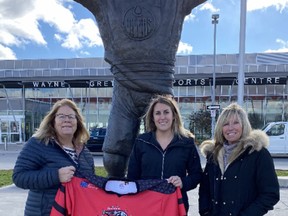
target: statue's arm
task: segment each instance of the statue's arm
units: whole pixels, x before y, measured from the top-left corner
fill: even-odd
[[[86,8],[95,15],[95,12],[96,14],[98,10],[99,12],[99,0],[73,0],[76,2],[80,4]]]
[[[194,8],[203,3],[207,1],[208,0],[191,0],[193,1],[190,0],[191,3],[192,1],[193,7]]]
[[[186,11],[188,15],[189,14],[190,14],[192,9],[203,3],[207,1],[208,0],[188,0],[187,2],[187,6],[186,8],[190,11]]]

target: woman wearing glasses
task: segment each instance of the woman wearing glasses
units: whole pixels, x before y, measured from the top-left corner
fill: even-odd
[[[51,208],[58,188],[60,184],[71,180],[73,176],[84,177],[81,175],[87,175],[94,174],[94,161],[92,155],[84,145],[89,138],[89,133],[86,129],[82,115],[74,102],[68,99],[63,99],[56,102],[49,113],[45,116],[39,127],[32,137],[27,141],[19,155],[16,162],[13,173],[13,180],[16,186],[25,189],[29,189],[28,197],[26,203],[24,216],[46,216],[50,215]]]

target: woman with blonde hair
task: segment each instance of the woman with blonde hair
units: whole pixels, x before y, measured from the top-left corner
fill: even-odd
[[[242,107],[235,103],[232,103],[222,111],[217,121],[215,129],[214,140],[208,140],[203,142],[200,147],[201,151],[207,160],[203,176],[200,184],[199,193],[199,212],[201,216],[226,216],[233,215],[238,216],[242,215],[261,216],[272,210],[274,205],[279,201],[279,186],[272,158],[270,154],[266,148],[269,143],[269,138],[263,131],[252,129],[246,113]]]
[[[92,155],[84,145],[89,138],[89,134],[85,127],[84,121],[80,111],[75,103],[67,98],[56,102],[49,113],[45,116],[37,130],[24,146],[17,159],[13,172],[13,181],[17,187],[29,190],[25,208],[24,216],[49,216],[56,193],[60,184],[71,181],[73,176],[84,177],[84,175],[94,174],[94,161]]]
[[[188,213],[189,206],[187,192],[188,191],[196,188],[201,178],[202,170],[198,153],[194,143],[194,137],[192,133],[184,128],[177,103],[171,96],[165,96],[159,95],[152,99],[145,116],[145,123],[146,133],[139,135],[136,140],[134,146],[129,162],[127,177],[132,180],[143,179],[166,179],[176,187],[180,187],[181,189],[184,205]]]

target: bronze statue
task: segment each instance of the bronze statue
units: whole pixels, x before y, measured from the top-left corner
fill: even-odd
[[[185,16],[190,14],[193,8],[207,0],[74,0],[84,6],[95,16],[103,42],[105,51],[105,59],[111,66],[111,71],[114,76],[114,81],[112,101],[112,106],[108,122],[108,126],[103,148],[104,153],[103,158],[104,166],[110,177],[124,177],[126,171],[127,165],[134,141],[138,133],[142,115],[144,114],[145,109],[153,95],[160,94],[169,94],[173,95],[172,82],[174,78],[174,67],[176,55]]]

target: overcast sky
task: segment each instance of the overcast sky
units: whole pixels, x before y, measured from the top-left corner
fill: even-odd
[[[40,59],[63,58],[76,58],[99,57],[103,57],[103,47],[95,19],[87,9],[71,0],[0,0],[0,59]],[[178,55],[198,54],[213,54],[213,40],[214,26],[211,22],[211,15],[217,13],[220,15],[219,22],[216,27],[217,31],[217,54],[239,53],[240,9],[240,4],[241,0],[209,0],[203,4],[193,9],[191,14],[187,16],[183,28],[182,35],[178,50]],[[288,0],[247,0],[246,46],[246,53],[273,52],[288,52],[288,29],[287,25],[288,17]]]

